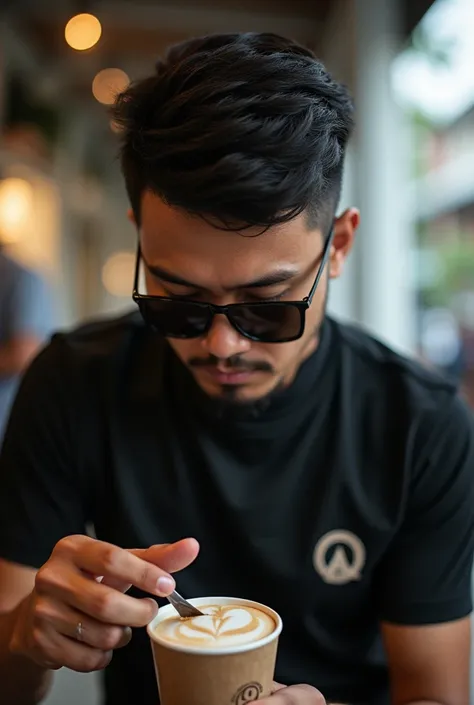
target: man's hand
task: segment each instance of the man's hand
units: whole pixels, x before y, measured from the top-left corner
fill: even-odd
[[[142,627],[148,624],[157,613],[157,603],[149,598],[139,599],[123,594],[133,585],[151,595],[165,597],[173,591],[175,583],[169,573],[186,568],[196,557],[200,548],[195,540],[187,539],[171,545],[157,546],[142,550],[125,550],[113,545],[78,535],[63,539],[56,546],[49,560],[37,573],[34,590],[17,608],[10,648],[12,653],[25,656],[45,669],[58,669],[64,666],[80,672],[98,671],[109,664],[114,649],[125,646],[131,639],[131,627]]]
[[[298,685],[287,687],[275,683],[273,694],[267,699],[258,701],[259,705],[326,705],[326,701],[321,693],[314,688],[308,685]]]

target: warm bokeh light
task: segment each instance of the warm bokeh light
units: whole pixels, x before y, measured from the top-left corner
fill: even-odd
[[[33,202],[33,193],[31,185],[26,180],[19,178],[8,178],[0,182],[0,239],[7,243],[13,243],[18,241],[21,237],[23,226],[30,216]]]
[[[108,68],[100,71],[93,80],[92,89],[93,94],[97,101],[106,105],[113,105],[117,95],[122,92],[128,87],[130,80],[125,72],[118,68]]]
[[[106,262],[102,270],[102,282],[107,292],[112,295],[118,297],[124,297],[131,296],[132,291],[134,267],[135,267],[135,256],[133,252],[125,251],[119,251],[110,256]]]
[[[100,38],[102,33],[102,29],[100,21],[93,15],[86,13],[82,13],[71,18],[67,24],[65,30],[65,38],[67,43],[74,49],[78,51],[84,51],[91,48],[96,45]]]

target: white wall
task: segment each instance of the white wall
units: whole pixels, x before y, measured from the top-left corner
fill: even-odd
[[[410,354],[415,350],[415,303],[412,274],[412,216],[410,212],[409,137],[394,98],[391,83],[392,61],[400,47],[397,29],[399,7],[396,0],[338,0],[334,4],[333,14],[322,57],[335,78],[348,84],[354,97],[356,108],[356,128],[348,155],[342,208],[352,205],[361,209],[361,224],[347,269],[341,280],[332,286],[329,310],[340,318],[352,320],[397,349]]]
[[[70,671],[65,668],[55,674],[54,686],[48,698],[44,701],[44,705],[100,705],[101,701],[97,674],[81,674]]]

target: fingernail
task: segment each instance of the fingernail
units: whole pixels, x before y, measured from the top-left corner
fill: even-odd
[[[157,590],[161,595],[165,596],[170,594],[175,588],[175,581],[170,577],[163,576],[158,579],[157,584]]]
[[[148,601],[151,605],[152,612],[152,616],[148,620],[151,621],[155,618],[158,613],[159,609],[158,610],[158,605],[154,598],[144,598],[143,597],[144,601]]]

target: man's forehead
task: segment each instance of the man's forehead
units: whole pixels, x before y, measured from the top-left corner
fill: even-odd
[[[301,215],[290,222],[277,225],[266,230],[258,227],[237,231],[227,231],[217,227],[206,219],[169,206],[158,197],[147,193],[143,200],[141,237],[144,257],[151,264],[158,259],[192,258],[196,260],[207,259],[217,262],[236,261],[242,266],[250,267],[253,262],[257,268],[261,270],[261,262],[266,262],[266,270],[271,269],[271,262],[278,268],[303,264],[307,259],[316,256],[321,240],[316,231],[308,232],[305,216]]]

